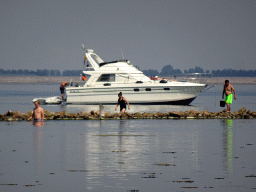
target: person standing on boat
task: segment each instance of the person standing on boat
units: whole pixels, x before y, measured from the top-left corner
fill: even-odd
[[[120,112],[123,113],[126,111],[126,102],[128,105],[128,109],[130,109],[130,107],[129,103],[126,98],[122,96],[122,92],[121,91],[118,95],[119,99],[118,98],[118,103],[115,108],[116,111],[119,104],[120,106]]]
[[[225,80],[225,83],[223,89],[222,97],[224,100],[224,93],[225,95],[225,100],[227,107],[227,111],[230,112],[231,112],[231,109],[230,104],[232,104],[233,95],[232,92],[234,93],[234,98],[236,101],[236,92],[231,84],[229,84],[229,80]]]
[[[38,100],[34,102],[35,108],[34,107],[33,112],[31,116],[27,119],[28,121],[32,119],[33,117],[34,122],[38,122],[42,121],[43,123],[44,119],[44,112],[43,108],[40,107],[40,103]]]
[[[62,100],[64,100],[64,92],[65,88],[68,84],[67,85],[67,81],[63,81],[65,82],[61,83],[60,87],[60,91],[62,95]]]

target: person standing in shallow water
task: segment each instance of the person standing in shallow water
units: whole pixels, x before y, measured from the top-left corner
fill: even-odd
[[[33,117],[34,122],[38,122],[42,121],[43,123],[44,119],[44,112],[43,108],[40,107],[40,103],[39,101],[35,101],[34,103],[35,107],[33,110],[33,112],[31,116],[27,119],[28,121],[32,119]]]
[[[126,102],[128,105],[128,109],[130,109],[130,107],[129,103],[126,99],[126,98],[122,96],[122,92],[121,91],[118,95],[119,99],[118,98],[118,103],[115,108],[116,111],[119,104],[120,106],[120,112],[123,113],[126,111]]]
[[[60,87],[60,91],[62,96],[62,100],[64,100],[64,91],[66,86],[68,85],[66,81],[62,82],[64,83],[61,83]]]
[[[233,87],[229,82],[229,80],[225,80],[225,83],[223,89],[222,98],[224,98],[224,93],[225,95],[225,100],[227,107],[227,111],[230,112],[231,112],[231,108],[230,106],[232,103],[233,96],[232,91],[234,94],[234,98],[236,101],[236,92]]]

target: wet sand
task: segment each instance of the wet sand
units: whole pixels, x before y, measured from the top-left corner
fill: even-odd
[[[19,83],[23,84],[40,83],[44,83],[51,84],[60,83],[64,81],[70,82],[70,80],[75,83],[83,83],[78,76],[69,76],[71,77],[61,76],[57,77],[51,76],[0,76],[0,84],[11,84],[15,83],[15,84]],[[229,80],[231,84],[255,84],[256,82],[256,77],[210,77],[212,78],[205,79],[204,82],[208,84],[223,84],[226,79],[228,79]],[[172,80],[171,78],[165,77],[168,79]]]

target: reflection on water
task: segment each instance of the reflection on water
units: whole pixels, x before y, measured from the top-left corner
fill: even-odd
[[[129,120],[121,120],[119,121],[83,121],[80,123],[75,122],[79,127],[75,132],[72,123],[63,122],[64,131],[58,132],[59,136],[55,135],[58,133],[45,134],[44,128],[40,127],[35,127],[34,140],[35,141],[34,148],[36,177],[43,177],[45,167],[50,165],[45,163],[45,153],[49,153],[48,157],[60,162],[61,169],[65,174],[69,174],[75,177],[79,176],[80,181],[80,188],[91,190],[101,188],[111,188],[115,187],[119,188],[123,188],[129,180],[130,175],[138,179],[145,178],[152,173],[158,173],[155,175],[159,178],[164,171],[161,166],[153,166],[157,164],[165,164],[176,165],[172,168],[172,172],[177,171],[183,173],[194,171],[201,172],[200,163],[202,161],[207,162],[208,160],[203,158],[200,152],[204,148],[201,141],[207,136],[204,132],[200,132],[195,121],[182,122],[188,125],[186,129],[179,125],[177,121],[151,121],[139,120],[135,121]],[[223,142],[225,146],[225,163],[229,173],[233,173],[232,160],[233,156],[232,151],[232,120],[223,120],[222,123],[225,129]],[[46,145],[45,141],[54,139],[58,142],[52,142],[57,145],[50,149]],[[166,176],[173,173],[165,172]],[[57,147],[59,151],[52,150]]]
[[[42,176],[43,167],[42,162],[43,158],[44,146],[44,132],[42,127],[41,126],[41,122],[34,122],[35,127],[34,136],[34,155],[35,163],[36,177],[40,177],[41,174]]]
[[[42,121],[35,122],[34,120],[33,125],[36,127],[44,127],[44,122]]]
[[[44,153],[50,153],[51,157],[57,161],[60,157],[61,169],[68,174],[72,174],[84,172],[79,178],[84,180],[80,186],[89,190],[100,186],[113,188],[113,182],[116,183],[114,187],[122,188],[128,180],[127,177],[132,176],[138,179],[142,178],[142,173],[150,174],[151,172],[155,172],[159,174],[162,167],[154,166],[154,164],[160,163],[166,163],[174,165],[186,164],[185,170],[194,169],[198,169],[198,138],[199,136],[197,128],[184,132],[176,128],[169,130],[171,127],[164,121],[151,121],[152,127],[148,130],[149,123],[145,121],[119,120],[121,121],[82,121],[77,125],[81,126],[74,132],[74,126],[70,123],[64,123],[65,130],[58,133],[45,134],[44,128],[36,128],[34,136],[35,144],[34,143],[35,153],[35,164],[38,176],[43,175],[42,170],[47,166],[51,166],[45,164]],[[51,139],[55,139],[55,145],[59,145],[60,154],[52,149],[47,149],[45,141]]]
[[[195,106],[191,105],[189,106],[169,105],[131,105],[131,106],[130,110],[127,110],[128,113],[134,113],[139,112],[141,113],[146,112],[150,113],[155,112],[162,112],[164,113],[172,111],[191,111],[189,110],[202,111],[204,108],[201,106]],[[61,110],[64,110],[68,112],[79,112],[77,111],[89,112],[93,110],[97,111],[98,109],[99,111],[99,105],[61,105]],[[115,113],[116,113],[115,108],[116,105],[104,105],[104,112]],[[45,106],[48,107],[50,106]]]
[[[224,129],[223,138],[224,136],[223,140],[225,156],[225,160],[226,164],[227,172],[231,174],[233,173],[233,161],[234,157],[233,152],[233,129],[232,131],[233,125],[233,120],[231,119],[225,119],[221,121],[221,123]]]
[[[43,127],[34,125],[30,122],[8,123],[2,123],[0,129],[0,183],[18,183],[11,191],[26,191],[25,184],[42,184],[35,186],[35,190],[70,192],[75,191],[145,191],[167,191],[171,189],[178,192],[182,187],[193,186],[200,188],[213,187],[220,192],[225,187],[225,191],[233,191],[234,183],[238,190],[245,186],[252,188],[252,184],[245,181],[245,175],[254,174],[255,145],[253,145],[255,140],[254,121],[224,119],[222,120],[125,120],[91,121],[46,121]],[[184,178],[189,178],[193,183],[189,184],[182,182]],[[0,191],[6,191],[6,186],[0,185]],[[214,180],[219,177],[224,178],[223,182]],[[246,125],[246,131],[237,128]],[[234,158],[234,154],[239,156],[240,152],[240,158]],[[250,144],[246,146],[245,139]],[[240,135],[236,139],[235,135]]]

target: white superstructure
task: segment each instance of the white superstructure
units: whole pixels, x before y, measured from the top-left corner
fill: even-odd
[[[187,105],[193,101],[207,85],[200,83],[183,82],[166,80],[166,81],[152,80],[132,65],[126,60],[120,60],[109,62],[105,62],[96,54],[90,49],[86,49],[85,56],[89,65],[83,73],[90,76],[83,87],[74,87],[70,86],[66,87],[67,104],[117,104],[118,93],[122,92],[124,97],[128,100],[130,104],[170,104]]]

